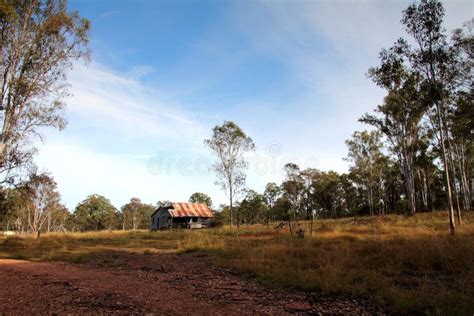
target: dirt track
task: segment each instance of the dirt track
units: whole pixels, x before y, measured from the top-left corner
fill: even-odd
[[[166,254],[157,256],[143,256],[122,253],[113,255],[115,260],[121,263],[116,268],[52,262],[34,262],[15,260],[0,260],[0,281],[2,285],[0,292],[0,315],[36,314],[79,314],[88,313],[113,314],[211,314],[215,315],[244,314],[337,314],[343,315],[384,314],[375,304],[342,297],[320,296],[310,299],[302,294],[274,291],[257,284],[254,280],[237,275],[231,271],[214,267],[204,258],[198,258],[187,255]]]

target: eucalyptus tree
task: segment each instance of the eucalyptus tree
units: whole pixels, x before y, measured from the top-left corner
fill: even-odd
[[[461,89],[458,89],[454,97],[454,108],[451,112],[449,117],[452,142],[453,165],[457,171],[457,178],[463,205],[465,210],[471,209],[472,193],[469,184],[469,180],[472,176],[474,151],[474,135],[472,132],[474,129],[474,72],[472,71],[474,64],[474,18],[464,24],[464,28],[456,29],[453,33],[452,39],[453,45],[452,50],[456,59],[457,68],[460,74],[457,78]]]
[[[110,200],[101,195],[95,194],[90,196],[89,196],[83,201],[78,204],[74,210],[73,217],[78,229],[84,231],[109,229],[110,230],[116,228],[118,224],[118,210],[111,204]]]
[[[57,190],[57,185],[53,178],[47,174],[41,174],[33,173],[29,175],[28,180],[17,188],[19,195],[19,202],[17,205],[17,209],[14,210],[18,219],[22,221],[29,231],[35,234],[39,237],[40,232],[48,223],[48,232],[50,229],[52,213],[63,207],[60,203],[60,195]]]
[[[143,203],[141,201],[139,198],[132,198],[129,203],[122,206],[121,211],[122,229],[128,229],[130,228],[134,230],[139,229],[144,229],[149,227],[149,219],[155,208],[154,206]]]
[[[161,207],[165,208],[170,207],[172,206],[172,202],[168,200],[159,200],[161,201],[157,201],[155,205],[156,205],[157,208],[161,208]]]
[[[199,192],[195,192],[190,196],[189,201],[191,203],[199,203],[206,204],[209,208],[212,207],[212,201],[211,197],[204,193]]]
[[[420,81],[419,76],[415,73],[411,73],[404,67],[400,58],[393,49],[387,50],[383,50],[380,55],[381,63],[380,67],[370,68],[369,74],[373,81],[379,86],[389,91],[382,105],[377,106],[375,115],[365,114],[359,121],[375,126],[382,133],[386,136],[390,143],[390,149],[397,158],[399,162],[400,170],[404,177],[405,189],[408,200],[410,214],[414,214],[416,210],[415,173],[415,169],[414,162],[419,138],[420,124],[422,118],[425,112],[425,108],[420,97]]]
[[[265,202],[264,194],[260,194],[253,190],[248,190],[243,200],[239,204],[237,211],[239,214],[238,219],[241,223],[246,224],[264,223],[268,224],[268,207]]]
[[[291,206],[291,212],[295,221],[297,219],[298,215],[302,208],[302,202],[304,191],[304,180],[301,174],[301,171],[299,166],[293,163],[288,163],[283,167],[286,173],[286,177],[281,186],[284,195],[287,199]]]
[[[46,231],[48,232],[52,231],[57,232],[65,232],[67,229],[67,224],[70,219],[71,214],[67,208],[62,204],[58,203],[54,205],[49,213],[47,223]]]
[[[12,183],[22,173],[18,170],[32,163],[32,157],[35,151],[32,145],[34,137],[42,138],[41,128],[48,127],[64,129],[66,122],[63,116],[64,104],[64,97],[68,95],[68,87],[65,72],[72,67],[73,61],[89,57],[88,43],[89,21],[80,17],[77,12],[68,12],[66,0],[26,0],[24,1],[2,1],[0,8],[0,111],[2,116],[0,162],[1,183]]]
[[[277,200],[281,195],[281,188],[275,183],[271,182],[266,184],[265,189],[263,195],[269,211],[269,220],[274,221],[276,220],[275,213],[275,207]]]
[[[356,183],[362,186],[366,196],[370,215],[375,214],[376,202],[376,197],[381,195],[376,193],[381,190],[383,171],[383,162],[384,156],[381,150],[382,150],[383,145],[381,141],[381,133],[377,131],[363,131],[361,132],[357,131],[353,133],[352,138],[346,141],[348,148],[348,157],[345,159],[352,163],[350,170]]]
[[[323,215],[328,217],[335,218],[343,211],[345,196],[345,192],[341,182],[341,179],[338,173],[334,171],[318,171],[313,174],[312,186],[313,190],[312,194],[313,198],[313,205],[318,205],[324,213]]]
[[[242,191],[245,187],[246,177],[245,171],[248,166],[248,162],[244,159],[244,154],[255,149],[255,145],[252,139],[244,133],[244,131],[236,124],[230,121],[226,121],[221,125],[213,127],[211,138],[204,140],[205,145],[209,147],[214,155],[216,156],[217,160],[213,167],[218,179],[215,183],[220,186],[226,193],[229,199],[230,215],[230,225],[233,226],[233,214],[234,200]]]
[[[351,178],[348,174],[344,173],[340,175],[340,185],[343,193],[344,199],[343,213],[348,215],[353,214],[359,211],[360,207],[360,198],[357,191]]]
[[[423,126],[420,135],[420,139],[418,143],[417,153],[414,164],[415,166],[415,175],[417,179],[417,185],[419,193],[419,197],[418,200],[421,200],[421,204],[425,211],[433,210],[433,204],[435,197],[435,192],[440,190],[444,185],[438,183],[440,176],[440,170],[437,164],[439,157],[439,151],[435,141],[432,138],[433,131],[428,126]]]
[[[472,206],[471,202],[473,198],[473,193],[469,184],[469,179],[472,179],[474,176],[473,172],[474,168],[474,133],[471,131],[474,131],[474,102],[472,96],[474,95],[474,91],[469,94],[464,94],[460,95],[456,105],[457,105],[452,117],[453,155],[454,159],[453,163],[457,165],[459,184],[462,197],[462,202],[465,210],[470,210]]]
[[[443,24],[445,11],[442,3],[436,0],[423,0],[413,4],[403,11],[402,23],[407,33],[411,37],[411,41],[403,38],[398,39],[390,49],[400,63],[412,74],[416,74],[420,79],[420,99],[426,107],[426,115],[437,137],[443,165],[451,233],[455,234],[456,226],[454,218],[453,199],[452,191],[453,187],[452,178],[454,171],[453,157],[451,152],[449,114],[452,110],[454,97],[457,91],[465,89],[470,77],[472,74],[472,54],[460,54],[461,50],[457,49],[455,40],[449,43]],[[457,216],[460,220],[460,212]]]

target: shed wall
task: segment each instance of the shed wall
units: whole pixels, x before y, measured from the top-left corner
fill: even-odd
[[[161,209],[156,212],[155,213],[151,218],[150,228],[153,230],[160,229],[168,228],[171,224],[171,217],[169,213],[168,209]]]

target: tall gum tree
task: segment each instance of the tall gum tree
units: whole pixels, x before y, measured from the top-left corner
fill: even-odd
[[[245,171],[249,165],[244,158],[244,154],[255,149],[255,145],[252,139],[244,133],[244,131],[236,124],[230,121],[226,121],[221,125],[215,126],[212,131],[212,135],[210,139],[204,140],[205,145],[209,147],[213,153],[217,158],[217,162],[212,166],[218,178],[216,182],[227,194],[229,199],[230,215],[230,225],[233,226],[233,210],[235,198],[244,189],[246,177]]]
[[[35,151],[31,143],[35,137],[41,138],[41,128],[48,127],[64,129],[66,122],[63,116],[64,98],[68,95],[66,71],[72,67],[73,61],[89,57],[88,43],[89,21],[80,17],[78,12],[68,12],[66,0],[27,0],[21,1],[5,0],[0,2],[0,109],[2,121],[0,140],[1,145],[0,156],[0,165],[1,183],[13,183],[20,173],[18,169],[25,168],[32,163],[32,157]]]
[[[383,50],[380,55],[381,62],[381,66],[369,69],[369,75],[376,84],[388,91],[383,103],[375,109],[376,115],[365,114],[360,121],[374,126],[387,137],[390,143],[390,149],[397,158],[399,162],[400,170],[403,175],[406,194],[408,199],[409,213],[413,215],[416,211],[415,176],[415,158],[419,137],[420,123],[425,111],[419,96],[419,90],[420,80],[416,73],[409,73],[403,66],[401,62],[392,49],[390,50]]]
[[[383,162],[385,158],[381,150],[383,147],[381,140],[381,133],[378,131],[363,131],[361,132],[357,131],[353,133],[352,138],[346,141],[346,145],[348,146],[348,157],[345,159],[353,164],[350,167],[350,171],[353,175],[357,183],[362,186],[365,192],[369,209],[370,215],[374,215],[376,206],[376,193],[380,189],[384,166]]]
[[[420,80],[420,99],[426,109],[425,116],[429,121],[438,141],[440,156],[443,165],[443,169],[451,234],[455,235],[456,229],[453,201],[453,187],[455,175],[455,166],[453,162],[453,146],[450,139],[451,133],[449,119],[454,107],[454,96],[461,90],[465,90],[472,75],[472,54],[460,54],[461,50],[456,49],[456,41],[448,41],[443,24],[445,11],[441,2],[437,0],[422,0],[411,5],[404,11],[401,21],[407,34],[412,38],[408,40],[403,38],[398,39],[390,50],[407,71],[417,75]],[[459,207],[457,214],[459,223],[461,218]]]

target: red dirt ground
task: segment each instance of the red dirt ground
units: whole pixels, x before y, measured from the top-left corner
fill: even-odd
[[[278,314],[361,315],[385,314],[383,309],[372,302],[345,297],[320,295],[309,297],[303,294],[272,290],[256,283],[253,279],[241,276],[232,271],[215,267],[205,258],[194,257],[189,255],[163,254],[146,256],[123,253],[110,254],[114,261],[120,263],[115,267],[102,267],[96,264],[72,264],[53,262],[36,262],[1,259],[0,264],[0,315],[75,314],[200,314],[225,315],[258,314]]]

